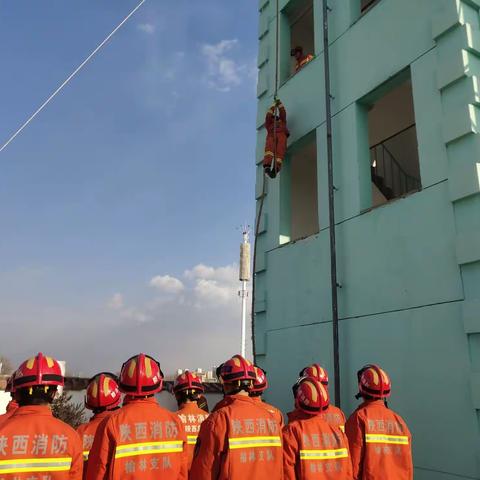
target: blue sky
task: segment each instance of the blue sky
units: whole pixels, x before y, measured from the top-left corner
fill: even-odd
[[[167,368],[208,366],[235,352],[239,304],[236,295],[235,266],[240,238],[237,228],[242,222],[253,222],[254,200],[255,97],[257,37],[257,4],[252,0],[237,2],[221,0],[178,1],[149,0],[65,89],[0,156],[0,325],[3,331],[0,352],[17,362],[41,349],[68,361],[71,371],[86,373],[115,367],[132,354],[144,349],[159,357]],[[123,18],[138,2],[123,0],[3,1],[0,13],[0,56],[3,62],[0,83],[0,144],[17,128]]]

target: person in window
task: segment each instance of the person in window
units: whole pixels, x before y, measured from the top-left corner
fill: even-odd
[[[301,69],[307,64],[314,59],[314,55],[310,54],[304,54],[303,47],[301,46],[296,46],[295,48],[291,50],[291,57],[295,57],[296,63],[295,68],[295,72],[297,72]]]

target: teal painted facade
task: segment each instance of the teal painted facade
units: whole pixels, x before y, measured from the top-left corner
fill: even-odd
[[[480,387],[480,0],[382,0],[361,16],[359,0],[330,0],[330,54],[331,58],[335,200],[338,262],[342,407],[348,415],[356,407],[356,370],[366,363],[380,363],[393,379],[391,406],[403,416],[412,429],[416,480],[480,479],[480,440],[479,429]],[[257,242],[255,321],[256,361],[268,371],[271,385],[268,399],[286,411],[292,408],[291,388],[301,367],[313,361],[322,363],[333,374],[326,140],[321,0],[314,0],[315,60],[287,80],[290,42],[285,12],[296,0],[280,0],[280,86],[278,94],[287,108],[290,132],[289,147],[312,132],[316,134],[319,233],[291,243],[284,239],[284,219],[288,212],[289,192],[282,177],[267,181],[265,202]],[[372,92],[377,92],[410,68],[422,185],[422,190],[371,210],[370,159],[365,101]],[[260,0],[256,197],[258,210],[263,180],[264,116],[274,97],[276,0]]]

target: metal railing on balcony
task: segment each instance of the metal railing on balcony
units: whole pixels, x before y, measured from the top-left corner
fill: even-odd
[[[417,167],[414,169],[418,170],[418,154],[416,142],[416,133],[414,124],[392,136],[375,145],[370,148],[371,164],[371,173],[372,181],[386,198],[388,200],[399,197],[408,193],[422,189],[420,177],[407,171],[407,165]],[[393,147],[397,150],[401,150],[407,154],[402,153],[403,158],[397,157],[392,153]],[[411,158],[414,154],[411,151],[415,151],[415,158]]]

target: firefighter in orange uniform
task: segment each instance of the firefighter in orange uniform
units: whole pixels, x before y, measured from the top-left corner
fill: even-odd
[[[76,432],[68,425],[53,417],[50,407],[59,387],[65,383],[59,363],[52,358],[39,353],[37,356],[23,362],[15,374],[13,385],[19,406],[12,416],[0,429],[0,478],[20,480],[81,480],[83,464],[81,440]]]
[[[328,424],[345,432],[345,427],[346,419],[342,410],[334,405],[333,404],[329,404],[328,408],[320,414],[322,417]],[[318,364],[313,364],[304,368],[299,374],[300,379],[306,376],[314,378],[321,383],[324,387],[328,389],[329,381],[328,372]],[[293,412],[287,413],[289,422],[294,421],[301,410],[297,408]],[[298,385],[298,381],[292,388],[294,392],[294,398],[295,396],[295,390]]]
[[[263,165],[264,171],[269,177],[274,178],[280,172],[287,148],[287,140],[290,134],[287,125],[287,117],[285,107],[279,99],[276,99],[274,103],[267,112],[265,120],[265,127],[267,132]]]
[[[285,427],[283,432],[284,450],[284,480],[352,480],[352,469],[349,454],[347,437],[341,430],[328,424],[321,414],[328,409],[329,403],[328,391],[317,379],[310,377],[304,377],[300,380],[296,393],[296,403],[299,409],[297,419]]]
[[[186,371],[177,377],[174,384],[174,392],[179,408],[177,414],[183,425],[186,433],[188,446],[187,449],[188,453],[189,467],[190,468],[200,427],[203,422],[209,415],[198,406],[197,402],[199,398],[200,394],[204,392],[204,388],[202,380],[198,375],[192,372]]]
[[[283,414],[275,407],[265,402],[262,398],[263,393],[268,389],[268,380],[265,371],[261,367],[255,366],[254,367],[256,375],[256,379],[251,390],[250,389],[249,395],[252,399],[261,405],[277,417],[277,422],[281,425],[282,429],[284,424]]]
[[[112,414],[112,412],[118,409],[121,401],[121,395],[118,385],[116,376],[111,373],[106,372],[95,375],[89,382],[85,397],[85,407],[93,412],[93,416],[89,422],[78,427],[77,432],[83,440],[84,475],[86,478],[86,469],[90,450],[92,446],[97,428],[103,420]]]
[[[163,382],[163,374],[157,361],[142,353],[131,358],[122,366],[119,382],[120,389],[127,397],[123,407],[103,421],[98,428],[89,456],[86,480],[152,480],[161,478],[163,480],[187,480],[186,438],[183,427],[177,415],[166,410],[157,403],[154,395],[162,390]]]
[[[312,54],[308,54],[304,55],[303,48],[304,47],[298,46],[291,50],[291,56],[295,58],[296,62],[295,69],[295,74],[311,61],[315,58]]]
[[[202,424],[190,473],[189,480],[250,480],[283,479],[281,427],[275,414],[248,396],[256,377],[253,364],[238,354],[223,364],[221,375],[225,391],[231,396],[231,403],[213,413]]]
[[[390,396],[391,388],[391,382],[387,374],[378,365],[367,365],[358,372],[359,392],[357,398],[362,397],[364,401],[349,418],[346,424],[346,432],[349,442],[352,460],[354,480],[413,480],[413,467],[411,449],[411,434],[403,419],[387,407],[385,399]]]
[[[18,403],[15,397],[15,390],[13,386],[13,375],[8,378],[5,390],[5,392],[10,393],[11,399],[7,405],[5,414],[0,415],[0,427],[9,419],[18,408]]]

